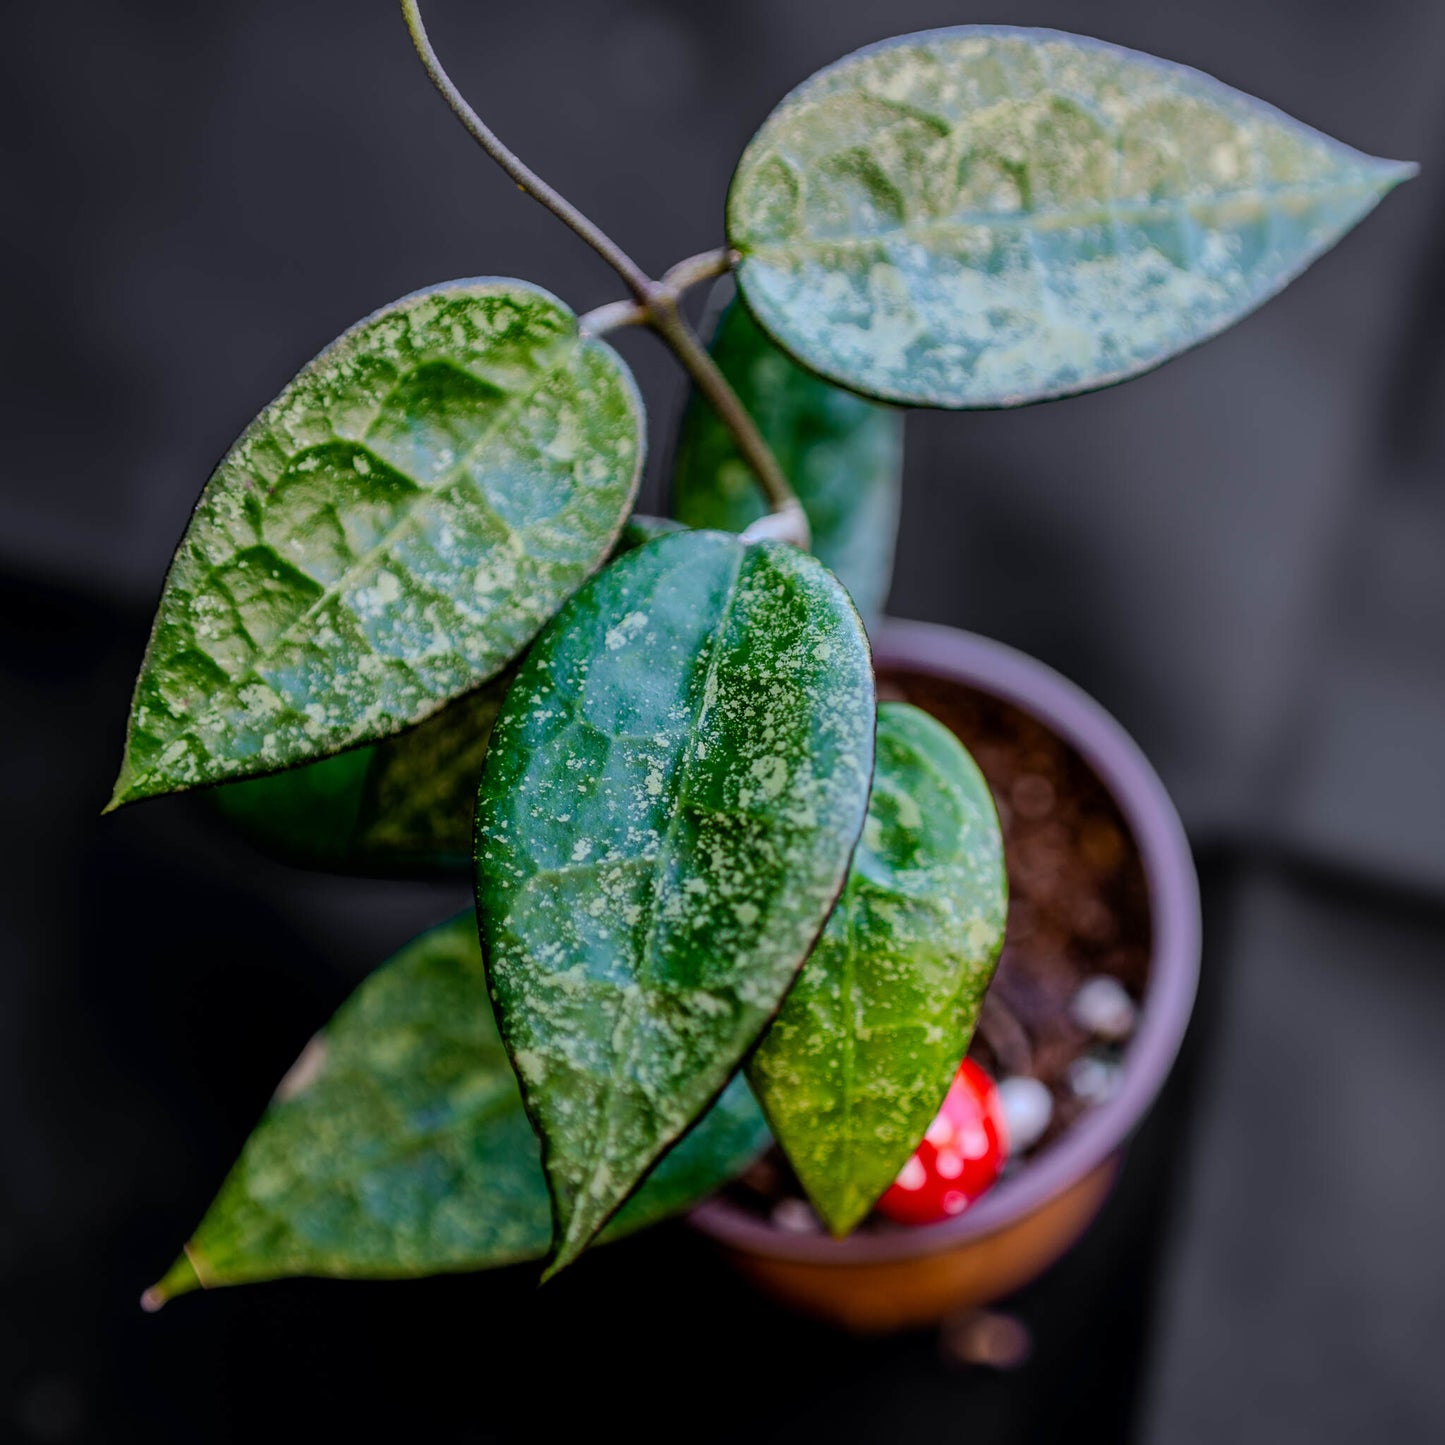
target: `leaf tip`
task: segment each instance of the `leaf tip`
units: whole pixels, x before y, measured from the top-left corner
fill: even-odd
[[[605,1214],[600,1222],[590,1211],[585,1218],[575,1211],[566,1222],[565,1229],[559,1226],[558,1235],[539,1281],[539,1285],[545,1284],[578,1259],[594,1241],[606,1220]]]
[[[546,1263],[538,1281],[539,1287],[545,1285],[577,1258],[582,1249],[574,1245],[561,1247]]]
[[[144,1291],[140,1297],[140,1309],[149,1314],[157,1313],[171,1300],[179,1296],[204,1287],[204,1282],[201,1278],[190,1255],[190,1245],[186,1250],[179,1256],[162,1278]]]
[[[127,756],[114,782],[110,798],[101,811],[101,816],[105,816],[138,799],[142,795],[136,787],[137,780]]]
[[[1398,161],[1389,163],[1393,179],[1391,183],[1397,185],[1414,178],[1420,173],[1421,167],[1419,163],[1411,161]]]
[[[1410,160],[1391,160],[1385,156],[1367,156],[1358,174],[1365,188],[1377,204],[1389,195],[1397,185],[1405,185],[1405,181],[1413,181],[1420,172],[1419,164]]]
[[[844,1203],[823,1203],[811,1195],[810,1200],[817,1215],[831,1237],[840,1240],[850,1235],[867,1215],[871,1207],[871,1201],[861,1202],[855,1199]]]
[[[585,1250],[589,1241],[568,1237],[559,1243],[546,1263],[538,1282],[540,1286],[546,1284],[559,1273],[573,1263]]]

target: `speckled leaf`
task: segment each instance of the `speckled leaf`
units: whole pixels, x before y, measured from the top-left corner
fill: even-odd
[[[709,349],[763,433],[809,516],[814,552],[842,581],[866,620],[882,611],[890,586],[901,482],[903,419],[901,412],[863,400],[804,371],[766,337],[742,304],[734,303],[723,313]],[[673,476],[673,510],[689,526],[740,532],[766,511],[755,479],[710,405],[694,392],[684,418]]]
[[[574,315],[548,294],[523,282],[491,279],[451,283],[407,297],[358,324],[309,364],[245,432],[212,475],[172,564],[136,689],[125,756],[111,806],[179,789],[274,771],[396,732],[497,674],[607,555],[631,506],[642,457],[642,406],[627,368],[604,343],[580,338]]]
[[[839,1236],[854,1228],[897,1175],[931,1122],[966,1051],[1002,945],[1006,910],[1006,882],[999,822],[986,782],[954,734],[923,712],[906,704],[886,703],[879,708],[876,771],[867,819],[842,898],[785,1004],[749,1064],[749,1077],[779,1140],[824,1222]]]
[[[552,1219],[538,1144],[493,1021],[473,915],[468,914],[423,934],[363,983],[293,1067],[185,1251],[146,1301],[152,1308],[188,1290],[299,1275],[381,1278],[478,1269],[542,1257],[551,1239]],[[696,1128],[663,1159],[605,1234],[608,1239],[630,1233],[695,1204],[745,1167],[767,1143],[766,1125],[740,1076]]]
[[[816,560],[779,542],[746,543],[716,532],[684,532],[656,540],[614,563],[565,606],[525,659],[495,728],[478,802],[478,906],[497,1016],[539,1133],[558,1223],[553,1270],[574,1258],[667,1147],[716,1096],[776,1009],[836,900],[865,814],[873,751],[874,690],[866,639],[846,593]]]
[[[750,144],[734,178],[727,211],[731,243],[742,253],[739,284],[762,325],[790,351],[824,375],[886,400],[947,407],[1006,406],[1091,389],[1140,373],[1225,327],[1274,294],[1361,218],[1414,167],[1372,159],[1194,70],[1106,44],[1048,30],[967,26],[901,37],[857,52],[807,80],[779,105]]]
[[[427,721],[390,739],[279,773],[222,786],[212,794],[220,810],[256,845],[291,863],[332,870],[382,874],[472,870],[473,819],[476,795],[492,725],[510,680],[509,673],[449,704]],[[614,551],[617,555],[678,527],[674,521],[635,515],[624,527]]]
[[[213,793],[218,807],[252,842],[289,862],[312,867],[368,873],[412,873],[431,870],[470,871],[475,798],[492,726],[511,677],[507,674],[449,704],[425,722],[394,737],[291,770],[223,786]]]

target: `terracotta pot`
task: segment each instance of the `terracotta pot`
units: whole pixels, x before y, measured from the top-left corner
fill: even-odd
[[[910,672],[958,681],[1014,704],[1043,723],[1080,754],[1111,793],[1134,837],[1147,883],[1152,944],[1147,986],[1116,1094],[1087,1112],[1069,1131],[957,1218],[929,1227],[843,1239],[788,1233],[722,1197],[710,1201],[692,1213],[691,1223],[726,1249],[738,1268],[766,1293],[809,1314],[861,1331],[883,1331],[928,1323],[998,1298],[1037,1276],[1079,1238],[1104,1202],[1115,1175],[1119,1151],[1160,1090],[1177,1053],[1192,1009],[1200,960],[1200,921],[1196,874],[1182,827],[1161,783],[1130,737],[1096,702],[1048,667],[1002,644],[949,628],[888,620],[874,638],[879,674]]]

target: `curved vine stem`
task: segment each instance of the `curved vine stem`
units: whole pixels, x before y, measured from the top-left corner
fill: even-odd
[[[685,259],[675,264],[663,275],[661,286],[678,298],[688,289],[704,281],[717,278],[730,272],[740,259],[739,254],[730,248],[725,247],[701,253]]]
[[[652,307],[651,325],[672,349],[732,436],[742,457],[753,472],[763,491],[771,513],[743,533],[750,541],[770,537],[792,542],[806,551],[812,544],[807,516],[772,451],[750,415],[674,300]]]
[[[516,156],[480,118],[455,85],[441,63],[431,43],[420,13],[419,0],[401,0],[401,6],[414,46],[434,86],[446,100],[455,114],[483,150],[511,177],[522,190],[544,205],[602,256],[624,280],[639,302],[646,302],[653,283],[640,266],[600,228]]]
[[[579,316],[579,330],[584,336],[597,337],[624,327],[649,324],[650,314],[646,307],[636,302],[624,299],[605,304]]]
[[[475,141],[524,191],[542,204],[587,243],[620,275],[635,299],[603,305],[580,319],[581,330],[591,336],[623,325],[646,324],[670,347],[730,432],[744,460],[756,476],[771,512],[742,534],[749,539],[773,537],[808,549],[811,540],[807,516],[764,437],[679,307],[681,296],[689,287],[727,272],[736,264],[736,254],[724,247],[677,262],[660,281],[652,279],[615,241],[515,155],[480,118],[447,74],[431,43],[420,13],[419,0],[401,0],[402,11],[415,48],[432,82]]]

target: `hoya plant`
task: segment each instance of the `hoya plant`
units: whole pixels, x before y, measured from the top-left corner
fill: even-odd
[[[978,769],[953,734],[912,706],[877,702],[867,631],[887,592],[899,488],[903,407],[1008,407],[1095,389],[1142,373],[1224,328],[1284,286],[1413,169],[1365,156],[1198,72],[1095,41],[1041,30],[967,26],[885,40],[805,80],[766,119],[736,165],[719,247],[654,277],[502,144],[445,75],[413,0],[400,5],[429,77],[485,152],[613,266],[628,294],[582,316],[529,280],[488,277],[438,283],[378,309],[325,348],[244,431],[207,483],[169,571],[135,692],[113,807],[203,787],[252,838],[302,864],[372,873],[471,872],[476,912],[438,925],[377,970],[302,1053],[198,1228],[146,1304],[197,1288],[297,1274],[394,1278],[542,1259],[550,1275],[589,1248],[689,1207],[736,1175],[774,1138],[832,1232],[856,1228],[920,1142],[964,1056],[1003,940],[1006,887],[998,820]],[[607,334],[627,325],[654,330],[695,385],[675,453],[671,522],[632,516],[648,439],[642,398]],[[683,303],[690,290],[729,275],[737,294],[701,340]]]

